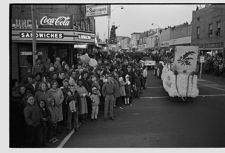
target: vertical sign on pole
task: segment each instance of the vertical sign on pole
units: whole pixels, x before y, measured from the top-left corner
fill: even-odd
[[[31,5],[32,20],[32,45],[33,59],[33,68],[35,66],[36,62],[36,25],[35,14],[35,10],[34,5]]]

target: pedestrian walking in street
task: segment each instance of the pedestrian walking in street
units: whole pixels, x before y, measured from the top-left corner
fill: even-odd
[[[143,74],[143,89],[146,89],[146,82],[148,74],[147,69],[147,67],[142,68],[144,69],[143,72],[142,76]]]
[[[26,137],[26,146],[29,147],[39,147],[41,146],[40,135],[40,126],[41,116],[39,108],[37,104],[35,104],[34,96],[32,95],[28,95],[26,101],[27,101],[27,105],[24,110],[24,114],[25,120],[27,126],[26,131],[27,132]]]
[[[100,98],[101,94],[97,87],[93,87],[92,89],[92,93],[90,97],[92,102],[92,110],[91,119],[93,120],[97,120],[98,116],[99,108]]]
[[[109,116],[112,121],[114,119],[113,112],[113,108],[116,95],[116,88],[114,84],[113,83],[112,79],[109,77],[108,76],[107,82],[103,85],[102,89],[102,93],[105,98],[104,109],[104,120],[106,121],[108,117],[108,112],[109,114]]]

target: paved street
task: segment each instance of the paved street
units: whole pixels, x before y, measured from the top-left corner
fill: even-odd
[[[81,127],[79,132],[73,134],[63,147],[68,148],[72,147],[75,148],[85,148],[94,147],[100,148],[141,147],[225,147],[225,99],[225,84],[220,83],[220,84],[202,79],[199,82],[200,97],[194,99],[193,103],[170,102],[161,84],[161,80],[153,76],[153,72],[149,70],[149,77],[147,83],[149,87],[145,90],[140,99],[135,99],[131,106],[127,106],[123,109],[115,109],[116,116],[114,121],[110,121],[104,122],[102,118],[95,122],[89,122]]]

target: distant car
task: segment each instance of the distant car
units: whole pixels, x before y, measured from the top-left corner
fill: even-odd
[[[154,60],[153,61],[151,57],[143,57],[140,61],[140,62],[142,65],[143,66],[147,66],[149,68],[153,69],[155,67],[156,63]]]

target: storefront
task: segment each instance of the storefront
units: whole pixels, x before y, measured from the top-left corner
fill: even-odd
[[[77,53],[81,51],[88,51],[92,50],[95,43],[95,34],[90,32],[78,32],[74,26],[73,15],[60,13],[61,14],[45,13],[39,13],[37,20],[36,39],[36,43],[37,49],[36,58],[40,59],[44,63],[46,59],[50,58],[52,63],[54,63],[56,57],[60,57],[64,61],[70,65],[77,63]],[[33,60],[32,47],[32,40],[31,19],[25,19],[21,20],[19,19],[15,19],[12,21],[11,42],[11,55],[12,59],[11,62],[11,74],[13,78],[21,80],[30,72],[31,72]],[[79,48],[74,45],[82,45],[83,43],[87,47],[83,48]]]

